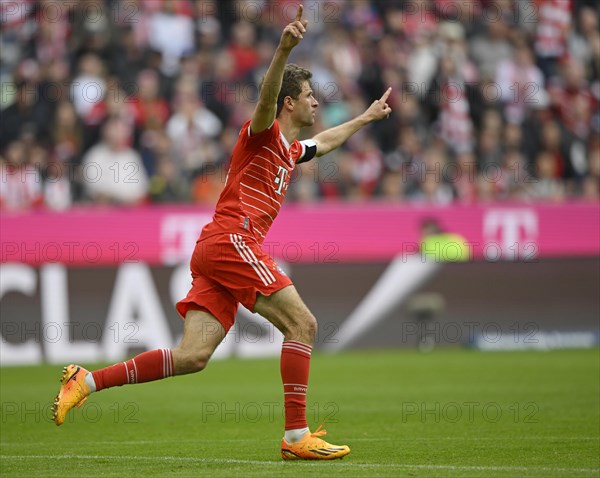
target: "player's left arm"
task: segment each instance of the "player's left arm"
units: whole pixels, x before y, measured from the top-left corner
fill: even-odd
[[[370,123],[384,119],[388,117],[392,110],[386,102],[392,90],[390,86],[380,99],[374,101],[365,112],[347,122],[324,131],[318,134],[312,138],[316,147],[316,157],[322,156],[339,147],[355,133],[362,128]]]

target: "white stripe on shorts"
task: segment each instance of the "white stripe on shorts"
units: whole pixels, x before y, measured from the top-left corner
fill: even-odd
[[[268,279],[272,282],[276,282],[276,279],[266,265],[262,260],[258,261],[254,253],[245,243],[241,235],[237,235],[239,241],[243,249],[245,249],[256,264],[261,267],[266,274]]]
[[[243,242],[243,238],[240,243],[241,236],[230,234],[230,240],[244,261],[248,263],[252,267],[264,284],[267,286],[274,282],[274,277],[272,281],[265,273],[262,269],[258,267],[257,263],[256,258],[252,259],[252,256],[248,254],[248,249]]]

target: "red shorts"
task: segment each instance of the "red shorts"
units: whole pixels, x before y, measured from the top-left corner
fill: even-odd
[[[292,282],[269,255],[264,252],[254,238],[239,234],[223,234],[211,236],[197,242],[190,264],[192,276],[192,286],[186,297],[176,304],[177,311],[184,319],[188,310],[200,310],[209,312],[219,320],[227,332],[233,326],[239,302],[249,310],[253,311],[258,293],[267,296],[292,284]]]

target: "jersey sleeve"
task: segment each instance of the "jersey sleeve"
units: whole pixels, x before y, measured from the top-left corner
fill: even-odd
[[[310,161],[312,159],[316,156],[317,150],[316,142],[311,139],[306,140],[298,141],[297,140],[298,146],[296,150],[297,160],[295,157],[295,163],[299,164]]]

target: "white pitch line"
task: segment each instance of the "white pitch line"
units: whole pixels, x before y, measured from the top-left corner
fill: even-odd
[[[284,466],[285,461],[267,461],[232,459],[204,458],[167,456],[160,457],[152,456],[79,455],[0,455],[0,459],[14,459],[18,460],[37,459],[46,459],[63,460],[67,459],[100,460],[126,460],[176,462],[209,463],[236,464]],[[471,471],[496,471],[519,472],[535,471],[539,472],[590,473],[600,473],[600,468],[574,468],[540,467],[510,466],[471,466],[437,465],[395,464],[374,464],[338,462],[334,465],[340,467],[417,469],[434,470]]]
[[[114,446],[131,445],[159,444],[168,443],[200,443],[223,442],[252,443],[262,439],[241,438],[235,439],[222,438],[220,439],[212,438],[210,439],[180,440],[173,439],[171,440],[143,440],[121,441],[105,441],[83,442],[77,444],[81,446],[114,445]],[[371,442],[394,441],[424,441],[428,442],[435,441],[480,441],[485,440],[502,441],[500,440],[514,441],[515,437],[406,437],[349,437],[344,440],[350,443],[353,442]],[[584,441],[600,441],[600,436],[565,437],[561,436],[520,436],[517,440]],[[0,447],[28,447],[51,446],[56,444],[56,442],[0,442]]]
[[[223,442],[232,442],[249,443],[259,441],[262,439],[223,439],[214,439],[182,440],[143,440],[121,441],[105,441],[83,442],[79,442],[77,446],[113,445],[117,447],[128,445],[166,444],[169,443],[200,443]],[[56,442],[34,442],[20,443],[16,442],[14,443],[0,443],[0,447],[28,447],[51,446],[56,444]]]
[[[430,442],[431,441],[474,441],[491,440],[495,441],[504,440],[508,440],[512,442],[517,438],[513,437],[406,437],[408,438],[399,437],[369,438],[363,437],[361,438],[345,438],[345,441],[358,441],[362,440],[369,441],[369,440],[376,441],[390,440],[391,441],[409,441],[413,442],[418,440]],[[567,441],[571,440],[582,441],[596,441],[600,440],[600,436],[576,437],[548,436],[519,436],[517,440],[549,440],[553,441],[558,440],[563,440]]]

